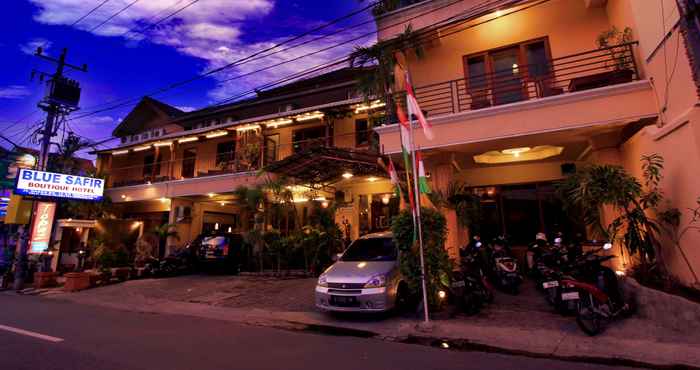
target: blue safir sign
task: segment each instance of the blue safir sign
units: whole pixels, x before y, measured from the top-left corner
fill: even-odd
[[[20,169],[14,193],[21,195],[42,197],[72,199],[89,200],[97,201],[102,199],[104,190],[104,180],[101,179],[71,175],[27,169]]]

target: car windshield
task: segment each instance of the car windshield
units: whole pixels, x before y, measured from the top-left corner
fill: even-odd
[[[392,261],[397,259],[397,250],[391,238],[368,238],[366,239],[359,239],[351,244],[343,255],[340,261]]]

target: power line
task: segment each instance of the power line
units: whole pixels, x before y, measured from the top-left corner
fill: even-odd
[[[110,21],[114,18],[118,16],[141,0],[135,0],[130,3],[122,8],[118,11],[110,16],[100,23],[91,29],[90,28],[89,32],[93,32]]]
[[[143,33],[155,27],[165,21],[178,14],[201,0],[192,0],[191,2],[164,17],[157,21],[145,27],[138,31],[133,31],[136,26],[126,32],[121,36],[125,36],[132,32],[140,33],[146,35]]]
[[[111,0],[105,0],[100,3],[100,4],[93,8],[87,13],[78,19],[69,26],[72,27],[76,25],[89,16],[100,8],[108,2]]]

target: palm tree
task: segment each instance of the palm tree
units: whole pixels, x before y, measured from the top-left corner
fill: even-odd
[[[169,238],[173,238],[179,241],[180,237],[176,229],[176,224],[165,223],[167,224],[160,225],[154,228],[151,234],[157,238],[159,247],[158,253],[161,258],[165,254],[166,244]]]

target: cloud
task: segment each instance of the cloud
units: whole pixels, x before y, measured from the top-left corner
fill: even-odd
[[[197,108],[190,106],[174,106],[178,109],[184,112],[190,112],[196,110]]]
[[[52,42],[46,39],[42,38],[34,38],[26,43],[19,46],[21,51],[26,54],[33,55],[36,51],[38,47],[42,47],[44,50],[48,50],[51,46]]]
[[[8,86],[0,87],[0,99],[20,99],[28,96],[32,94],[32,93],[26,86],[22,85],[10,85]]]
[[[273,46],[291,36],[250,43],[244,42],[245,23],[270,14],[274,5],[274,0],[228,0],[202,1],[189,7],[167,21],[142,33],[127,31],[134,30],[138,31],[189,3],[189,0],[151,0],[138,2],[106,24],[93,31],[94,27],[113,14],[129,4],[133,0],[112,0],[74,27],[105,37],[121,37],[127,42],[127,46],[138,46],[148,42],[170,47],[182,54],[204,60],[202,72],[221,67],[256,52]],[[342,33],[262,59],[248,62],[212,75],[217,85],[206,94],[214,102],[240,93],[319,64],[327,62],[348,54],[355,45],[374,41],[374,36],[352,42],[346,40],[372,30],[363,27],[353,33]],[[33,19],[41,23],[56,25],[71,25],[80,14],[87,14],[96,4],[82,0],[29,0],[38,7]],[[299,56],[307,56],[299,60],[269,69],[249,77],[237,77]],[[319,35],[309,35],[304,38],[297,40],[296,44],[314,38]],[[337,44],[341,46],[323,52],[315,53],[319,50]],[[307,24],[316,25],[317,21],[309,19]]]

